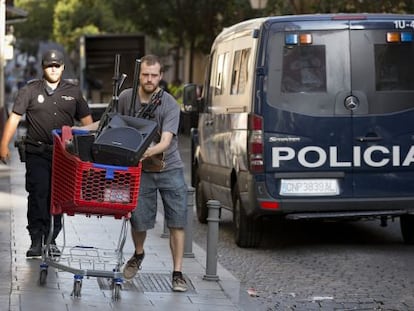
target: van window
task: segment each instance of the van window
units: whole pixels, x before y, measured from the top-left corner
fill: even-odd
[[[248,81],[248,71],[250,56],[251,48],[235,51],[233,64],[232,71],[232,75],[231,94],[243,94],[245,91],[246,85]]]
[[[376,91],[401,90],[414,90],[414,83],[412,67],[414,60],[413,50],[410,44],[400,44],[396,45],[384,44],[377,44],[375,47],[375,57],[376,79]]]
[[[320,45],[315,46],[285,46],[283,50],[283,67],[281,91],[286,93],[309,92],[326,92],[326,74],[325,51],[325,47]]]
[[[217,70],[214,74],[215,95],[221,95],[225,93],[225,88],[228,77],[227,78],[228,72],[229,54],[227,51],[226,53],[220,54],[218,56],[217,63],[217,67],[216,65]]]
[[[414,88],[414,81],[412,77],[414,70],[414,44],[410,42],[387,42],[388,25],[369,24],[365,29],[359,25],[355,29],[311,30],[307,31],[313,40],[306,44],[299,43],[292,44],[286,41],[286,35],[291,32],[282,32],[275,25],[275,31],[271,33],[266,47],[267,75],[264,84],[266,99],[269,104],[287,111],[308,115],[345,115],[351,112],[344,107],[344,97],[351,93],[358,98],[359,108],[352,114],[382,114],[391,113],[414,108],[414,103],[411,99]]]
[[[264,87],[266,94],[266,101],[271,105],[287,111],[295,112],[307,115],[335,115],[335,106],[338,90],[345,90],[350,89],[349,58],[349,50],[345,49],[343,43],[350,38],[347,30],[309,31],[313,41],[309,44],[301,44],[293,45],[286,43],[286,32],[280,31],[279,26],[275,25],[274,31],[270,34],[266,48],[267,76],[264,81]]]

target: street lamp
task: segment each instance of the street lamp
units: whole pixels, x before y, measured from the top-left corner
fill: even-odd
[[[250,6],[251,4],[252,9],[263,9],[265,8],[267,4],[267,0],[249,0],[250,2]]]

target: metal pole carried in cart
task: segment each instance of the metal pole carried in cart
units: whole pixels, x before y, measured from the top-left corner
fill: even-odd
[[[129,115],[131,116],[135,116],[135,108],[137,95],[139,82],[140,68],[141,63],[140,59],[137,59],[135,62],[134,76],[133,81],[133,86],[131,99],[130,106]]]
[[[97,131],[97,137],[103,129],[109,122],[110,114],[114,112],[118,112],[119,93],[122,86],[124,82],[127,77],[125,74],[120,75],[120,54],[115,54],[115,60],[113,82],[113,92],[111,101],[107,107],[101,118]]]
[[[66,144],[66,137],[79,135],[85,131],[73,130],[68,126],[53,131],[54,143],[52,165],[51,216],[61,214],[68,216],[74,216],[78,214],[101,217],[110,216],[122,220],[121,230],[116,249],[112,250],[102,249],[93,246],[83,245],[67,246],[65,235],[65,222],[63,222],[63,244],[60,248],[60,254],[51,252],[50,244],[52,239],[53,225],[53,217],[51,217],[50,232],[42,251],[42,262],[40,266],[40,272],[39,285],[45,285],[49,266],[75,274],[72,296],[77,297],[81,296],[82,281],[84,277],[112,278],[112,299],[119,300],[123,281],[123,276],[120,270],[124,261],[123,250],[127,234],[127,227],[131,212],[136,208],[138,199],[141,173],[141,163],[135,166],[122,166],[102,164],[81,160],[78,155],[68,151]],[[115,67],[113,97],[100,123],[98,132],[105,128],[113,112],[117,109],[119,89],[126,77],[125,75],[119,75],[119,54],[115,58]]]

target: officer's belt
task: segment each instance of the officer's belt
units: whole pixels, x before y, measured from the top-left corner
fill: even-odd
[[[26,145],[26,151],[30,153],[34,153],[36,154],[46,152],[48,153],[53,151],[53,145],[51,144],[47,144],[43,142],[34,140],[26,136],[23,140]]]

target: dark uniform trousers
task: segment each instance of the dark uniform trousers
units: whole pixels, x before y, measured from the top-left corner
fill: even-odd
[[[51,224],[50,204],[51,194],[51,183],[52,161],[51,151],[43,154],[35,154],[26,152],[26,190],[28,193],[28,207],[27,214],[28,224],[27,228],[32,238],[42,238],[46,239],[49,233]],[[55,215],[54,220],[53,240],[56,238],[62,227],[61,219],[62,215]]]

